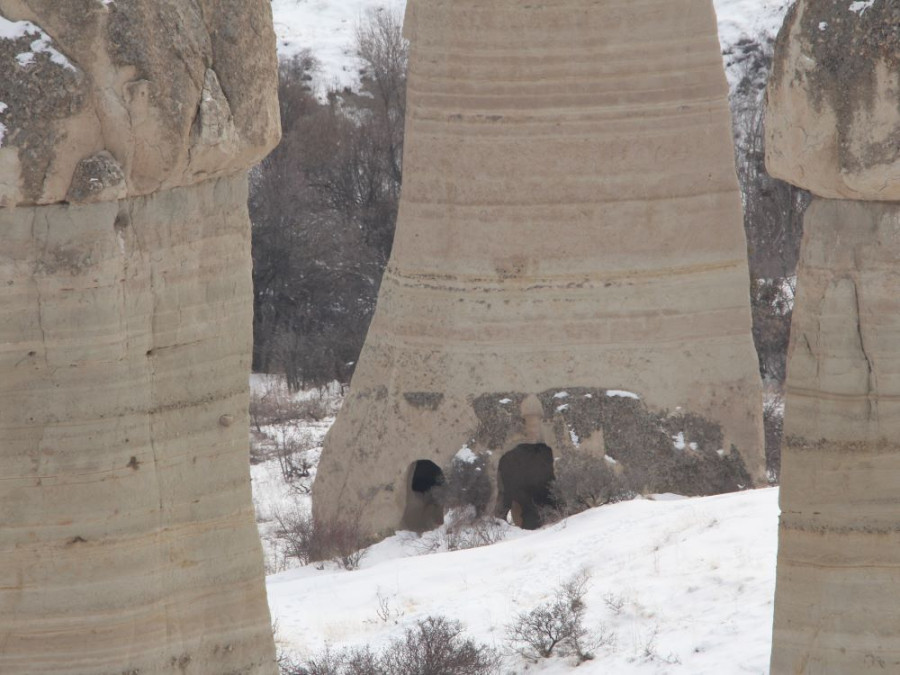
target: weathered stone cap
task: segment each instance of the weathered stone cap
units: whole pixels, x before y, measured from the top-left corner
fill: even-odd
[[[900,201],[900,4],[891,0],[798,0],[787,16],[776,43],[775,60],[767,94],[766,135],[766,163],[769,173],[826,198]]]
[[[0,206],[112,200],[194,183],[247,168],[264,157],[280,137],[275,41],[269,0],[0,0]]]

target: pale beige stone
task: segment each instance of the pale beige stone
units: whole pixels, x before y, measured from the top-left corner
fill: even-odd
[[[21,65],[15,57],[28,49],[33,35],[17,40],[0,40],[0,100],[8,106],[0,120],[8,128],[0,152],[17,149],[18,164],[0,159],[0,199],[5,205],[54,203],[72,198],[69,188],[79,163],[102,152],[109,153],[123,169],[129,196],[142,195],[229,174],[249,166],[263,157],[278,139],[280,125],[277,98],[277,68],[270,5],[262,0],[190,0],[158,2],[102,2],[98,0],[0,0],[0,15],[10,21],[30,21],[45,32],[67,63],[54,62],[48,54],[37,54],[30,64]]]
[[[781,517],[772,665],[772,674],[839,674],[875,671],[896,672],[900,667],[900,644],[895,596],[900,562],[900,496],[900,319],[900,205],[815,199],[807,212],[790,346],[782,462]]]
[[[890,201],[900,200],[900,32],[900,7],[891,2],[860,3],[799,0],[788,15],[778,40],[768,94],[766,122],[766,163],[769,173],[824,197]]]
[[[550,0],[542,3],[415,0],[408,4],[405,32],[411,39],[403,193],[393,252],[379,295],[378,307],[343,410],[327,438],[313,496],[316,516],[359,519],[367,532],[385,532],[405,524],[413,462],[424,458],[444,467],[465,443],[475,452],[491,452],[492,473],[503,455],[520,443],[545,443],[556,453],[579,444],[613,455],[626,452],[615,434],[618,414],[659,429],[683,413],[695,414],[709,433],[704,452],[741,455],[753,481],[764,481],[760,381],[751,337],[746,249],[734,166],[727,95],[712,6],[710,2]],[[637,392],[644,400],[605,396],[609,388]]]
[[[36,38],[0,41],[0,98],[6,132],[0,157],[0,335],[0,673],[55,675],[273,675],[277,672],[259,542],[250,495],[247,437],[252,298],[246,169],[278,140],[274,42],[267,0],[76,1],[0,0],[0,15],[11,20],[27,19],[44,30],[57,54],[18,58]]]

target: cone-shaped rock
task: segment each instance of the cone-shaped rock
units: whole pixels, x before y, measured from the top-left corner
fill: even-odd
[[[900,623],[895,599],[900,578],[900,500],[897,489],[900,479],[900,295],[900,203],[900,182],[898,66],[898,7],[892,2],[800,2],[791,11],[779,36],[768,96],[766,161],[770,171],[819,195],[806,212],[788,359],[782,464],[781,511],[772,662],[772,675],[900,672]],[[843,195],[859,201],[823,199]]]
[[[408,4],[405,30],[411,41],[403,193],[393,253],[382,285],[376,313],[345,405],[327,439],[314,490],[315,516],[358,518],[369,533],[405,526],[419,529],[441,519],[429,489],[461,448],[490,455],[489,470],[498,479],[497,513],[529,507],[509,495],[527,483],[544,487],[554,468],[547,456],[577,446],[615,459],[637,489],[676,489],[698,493],[738,488],[763,477],[760,382],[750,331],[746,252],[734,166],[726,87],[711,2],[663,0],[618,1],[416,0]]]
[[[276,65],[269,3],[264,0],[0,1],[0,327],[0,672],[74,675],[276,673],[259,544],[250,497],[246,435],[252,311],[246,169],[277,141]]]

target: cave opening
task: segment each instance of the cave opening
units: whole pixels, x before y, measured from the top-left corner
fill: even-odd
[[[416,460],[409,466],[407,480],[407,491],[406,506],[402,523],[402,528],[418,532],[422,532],[433,529],[443,524],[443,509],[437,497],[435,488],[443,484],[444,480],[443,472],[438,465],[429,460]]]
[[[536,529],[543,524],[542,510],[554,504],[550,489],[551,482],[554,480],[553,453],[550,447],[542,443],[535,444],[520,444],[505,454],[499,461],[497,478],[498,486],[497,515],[503,519],[510,513],[514,524],[525,529]]]

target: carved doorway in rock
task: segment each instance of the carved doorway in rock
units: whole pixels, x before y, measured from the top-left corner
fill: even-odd
[[[443,471],[431,460],[417,460],[409,466],[407,480],[407,493],[406,506],[402,523],[402,528],[418,532],[422,532],[433,529],[443,524],[443,509],[437,500],[434,488],[444,483]]]
[[[542,443],[536,444],[520,444],[502,456],[498,464],[497,482],[498,489],[497,508],[497,515],[503,519],[511,512],[513,524],[526,529],[536,529],[542,524],[541,509],[553,503],[550,491],[550,483],[554,478],[553,453],[550,447]]]

